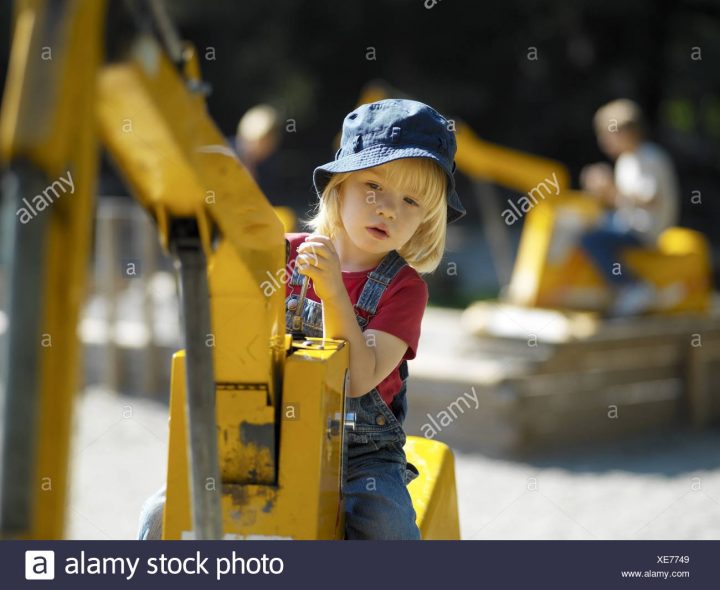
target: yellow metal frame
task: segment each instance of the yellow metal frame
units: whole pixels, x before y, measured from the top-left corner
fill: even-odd
[[[52,344],[41,348],[40,376],[34,485],[31,490],[34,508],[31,528],[17,538],[36,539],[62,539],[65,523],[73,414],[80,362],[80,352],[75,329],[83,301],[92,223],[94,187],[98,155],[95,116],[97,71],[102,57],[102,26],[105,10],[105,0],[69,3],[69,17],[56,28],[50,61],[40,61],[46,41],[42,36],[50,17],[44,0],[21,0],[15,4],[11,54],[0,116],[0,158],[6,165],[15,160],[28,162],[44,173],[49,183],[70,170],[75,187],[74,195],[54,201],[51,211],[43,211],[41,215],[51,215],[45,249],[45,271],[43,283],[42,335],[38,335],[38,348],[43,340]]]
[[[561,235],[569,230],[562,227],[562,218],[572,218],[576,230],[593,227],[602,211],[597,201],[580,193],[569,193],[561,198],[540,204],[527,214],[508,295],[513,303],[531,306],[594,310],[601,310],[609,303],[610,293],[603,279],[573,239],[568,240]],[[704,312],[709,309],[711,298],[711,264],[708,241],[701,233],[686,228],[670,227],[660,235],[655,249],[629,248],[622,259],[636,275],[660,288],[676,283],[683,284],[684,294],[676,305],[655,312],[663,314],[686,312]],[[567,242],[563,248],[558,247],[560,239]]]
[[[223,473],[222,493],[223,529],[227,538],[264,537],[302,539],[342,539],[344,523],[339,493],[342,440],[342,422],[349,348],[339,341],[311,338],[301,345],[291,345],[291,352],[285,364],[281,430],[279,445],[277,482],[258,485],[243,476],[244,470]],[[171,422],[168,455],[168,491],[163,530],[163,539],[192,538],[184,398],[185,392],[184,352],[174,355],[170,415]],[[217,391],[218,440],[222,457],[240,458],[242,446],[254,470],[267,471],[273,462],[267,455],[267,446],[254,444],[254,438],[262,439],[262,428],[270,423],[267,414],[267,400],[263,391]]]
[[[72,411],[79,361],[76,328],[85,283],[99,135],[135,196],[155,219],[163,246],[170,247],[172,220],[192,218],[197,224],[208,267],[212,333],[205,335],[205,346],[212,347],[221,481],[207,484],[221,489],[224,533],[234,537],[263,536],[308,539],[339,539],[344,528],[340,486],[348,348],[344,342],[316,339],[292,343],[285,331],[284,291],[285,245],[283,232],[293,220],[285,211],[275,212],[207,114],[203,97],[192,90],[200,76],[196,53],[189,44],[183,49],[186,62],[179,72],[152,36],[134,38],[128,60],[100,67],[105,3],[101,0],[69,0],[62,18],[49,12],[46,0],[20,0],[16,4],[12,57],[0,117],[0,155],[5,163],[25,160],[51,180],[70,169],[78,189],[72,197],[55,202],[50,210],[42,325],[52,338],[52,347],[43,350],[35,475],[33,525],[22,538],[49,539],[63,538]],[[418,521],[426,538],[449,538],[457,535],[457,512],[452,454],[438,443],[426,441],[410,445],[423,472],[411,489],[418,506]],[[170,432],[164,538],[191,537],[188,465],[186,441],[184,352],[173,359]],[[52,64],[37,64],[49,32],[53,34]],[[51,490],[39,491],[45,478],[52,482]]]

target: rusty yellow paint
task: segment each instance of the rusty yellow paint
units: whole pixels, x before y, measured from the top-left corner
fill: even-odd
[[[244,537],[251,535],[278,536],[299,539],[341,539],[344,525],[340,501],[342,431],[330,426],[343,415],[349,349],[342,342],[311,338],[306,348],[296,348],[284,363],[283,391],[278,414],[280,431],[276,481],[264,484],[222,481],[223,530],[225,535]],[[184,351],[174,356],[172,378],[170,434],[168,457],[168,494],[165,514],[163,539],[179,539],[191,532],[184,408]],[[240,411],[232,419],[221,414],[236,403],[242,405],[242,392],[225,406],[219,401],[223,394],[218,391],[218,421],[237,431],[242,422],[252,422],[256,426],[273,423],[269,417],[264,423],[260,412],[252,416]],[[242,452],[249,462],[265,463],[264,451],[248,444]],[[259,405],[259,399],[252,402]]]

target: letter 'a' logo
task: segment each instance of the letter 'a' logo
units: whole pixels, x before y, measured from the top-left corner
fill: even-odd
[[[55,557],[54,551],[28,551],[25,552],[25,580],[53,580],[55,577],[54,565]]]

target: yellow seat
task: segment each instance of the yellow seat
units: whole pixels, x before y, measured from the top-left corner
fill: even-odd
[[[405,448],[407,460],[418,468],[420,475],[407,486],[416,512],[416,520],[423,540],[460,540],[460,535],[453,453],[447,445],[441,442],[427,439],[422,437],[408,436]]]
[[[567,195],[552,201],[544,201],[528,213],[509,290],[512,303],[531,306],[595,310],[600,310],[609,303],[610,293],[601,275],[578,245],[579,236],[594,225],[602,211],[595,200],[571,191]],[[708,242],[701,233],[687,228],[670,227],[660,235],[655,249],[629,248],[623,252],[624,261],[635,275],[659,288],[678,282],[684,287],[684,295],[677,305],[664,309],[660,313],[671,313],[681,311],[705,311],[709,308],[711,292],[711,268]]]
[[[684,285],[686,293],[682,300],[675,306],[662,311],[667,313],[682,311],[702,311],[710,306],[711,287],[710,283],[711,265],[707,241],[703,235],[693,230],[679,227],[670,227],[659,236],[656,249],[652,250],[636,248],[630,249],[625,253],[625,259],[632,270],[640,277],[658,287],[663,287],[678,282]]]

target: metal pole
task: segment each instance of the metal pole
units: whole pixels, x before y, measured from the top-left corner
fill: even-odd
[[[188,450],[193,523],[196,539],[222,539],[222,519],[220,499],[221,486],[218,455],[215,389],[212,349],[205,345],[207,335],[211,333],[209,294],[206,261],[194,219],[174,220],[171,235],[172,247],[180,273],[186,356],[186,407]]]
[[[23,534],[31,529],[33,516],[33,495],[38,434],[37,427],[37,410],[39,404],[42,355],[41,337],[45,296],[52,296],[43,290],[45,264],[44,255],[49,214],[41,214],[23,224],[15,213],[24,206],[22,198],[39,194],[48,184],[43,173],[29,165],[17,165],[13,171],[6,173],[2,186],[0,216],[1,251],[7,278],[7,314],[9,322],[0,357],[0,422],[2,429],[0,437],[0,532],[2,536]]]

